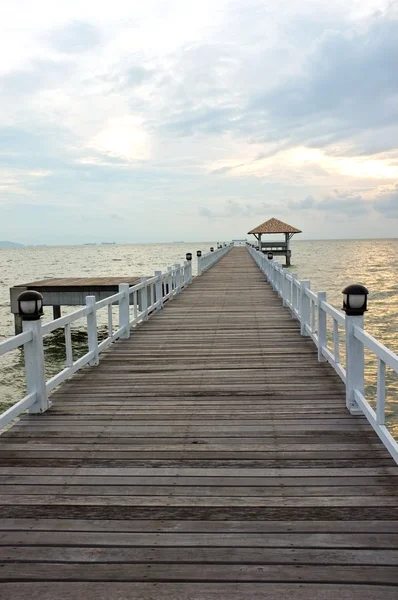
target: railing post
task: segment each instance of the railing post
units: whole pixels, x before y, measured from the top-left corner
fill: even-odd
[[[200,276],[202,272],[202,257],[200,256],[201,257],[197,257],[197,275]]]
[[[129,284],[123,283],[119,285],[119,292],[123,294],[123,298],[119,302],[119,327],[125,329],[121,337],[126,339],[130,337],[130,307],[129,288]]]
[[[167,270],[168,271],[167,276],[169,299],[170,300],[174,299],[173,298],[173,274],[172,267],[168,267]]]
[[[141,312],[143,313],[143,320],[148,320],[148,288],[146,283],[147,279],[145,276],[140,278],[141,283],[145,283],[143,287],[140,291],[141,308]]]
[[[325,362],[326,360],[323,354],[323,349],[327,344],[327,316],[325,312],[322,307],[322,302],[326,302],[327,295],[326,292],[317,292],[318,318],[318,362]]]
[[[189,282],[189,264],[187,260],[183,265],[183,276],[184,288],[187,287],[187,286]]]
[[[300,284],[300,300],[301,334],[303,336],[309,336],[309,333],[307,332],[306,325],[309,325],[310,313],[310,299],[305,292],[306,292],[306,289],[310,289],[310,280],[302,280]]]
[[[189,261],[189,265],[188,278],[188,283],[191,284],[192,282],[193,277],[192,276],[192,261],[193,260]]]
[[[93,359],[88,363],[92,366],[95,366],[99,364],[98,342],[97,331],[97,322],[95,306],[96,299],[95,296],[86,296],[86,305],[91,309],[87,316],[88,340],[88,347],[90,352],[93,352]]]
[[[50,405],[47,394],[45,372],[42,327],[40,319],[27,321],[22,320],[22,325],[23,331],[32,331],[32,340],[24,345],[24,353],[27,394],[36,393],[36,401],[29,409],[29,414],[42,413],[46,411]]]
[[[181,290],[181,277],[180,264],[176,263],[175,265],[176,273],[176,293],[179,293]]]
[[[354,328],[357,327],[363,328],[364,323],[364,319],[363,315],[350,315],[346,314],[345,319],[346,356],[346,406],[351,414],[363,414],[356,401],[354,393],[356,389],[364,395],[364,371],[365,367],[364,350],[364,345],[354,336]]]
[[[162,272],[160,271],[155,271],[155,276],[157,276],[158,280],[156,281],[155,288],[156,302],[159,302],[159,306],[158,309],[162,308],[163,307],[163,303],[162,282]]]

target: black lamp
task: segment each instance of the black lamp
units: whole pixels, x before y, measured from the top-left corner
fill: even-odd
[[[192,261],[192,254],[191,252],[187,252],[186,255],[186,260],[188,261]]]
[[[43,296],[38,292],[34,290],[28,290],[23,292],[19,295],[17,299],[18,305],[18,312],[20,317],[24,320],[39,320],[43,313]]]
[[[210,252],[214,252],[214,247],[210,247]]]
[[[270,260],[273,260],[273,254],[272,252],[268,252],[267,258]]]
[[[343,309],[348,316],[359,316],[363,315],[366,310],[367,312],[367,298],[369,293],[366,287],[362,285],[358,284],[353,284],[346,287],[343,291]]]
[[[199,259],[202,255],[202,251],[201,250],[197,250],[196,255]]]

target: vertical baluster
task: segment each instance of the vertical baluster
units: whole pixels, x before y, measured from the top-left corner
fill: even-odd
[[[112,304],[109,304],[107,308],[108,308],[108,336],[111,337],[112,337],[113,333],[113,314],[112,312],[113,308]]]
[[[333,319],[333,331],[334,351],[334,356],[336,364],[341,362],[340,361],[339,342],[339,333],[338,324],[337,320]]]
[[[327,297],[326,292],[317,292],[318,316],[318,362],[325,362],[326,360],[323,354],[323,350],[326,346],[327,342],[327,316],[325,312],[322,307],[322,302],[326,302]]]
[[[133,293],[133,310],[134,320],[136,321],[138,317],[138,293],[139,292],[135,291]]]
[[[95,296],[86,296],[86,305],[90,307],[90,311],[87,315],[88,342],[89,351],[93,353],[93,357],[89,363],[92,367],[98,365],[99,361],[98,348],[97,325],[95,302],[96,301]]]
[[[377,398],[376,415],[377,425],[385,425],[385,407],[386,391],[385,378],[386,366],[385,362],[378,358],[377,381]]]
[[[292,313],[292,318],[296,318],[295,310],[297,307],[296,299],[297,297],[297,292],[296,281],[298,276],[297,272],[292,274],[291,289],[291,293]]]
[[[316,307],[316,303],[314,299],[310,299],[312,300],[311,305],[311,329],[313,336],[315,333],[315,317]]]
[[[155,292],[154,288],[155,288],[154,284],[150,284],[150,307],[152,311],[155,301]]]
[[[65,334],[65,338],[66,360],[66,367],[72,367],[73,365],[73,353],[72,349],[71,330],[71,326],[68,322],[68,324],[66,324],[64,330]]]

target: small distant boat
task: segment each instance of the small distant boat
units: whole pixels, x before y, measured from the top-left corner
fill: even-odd
[[[101,242],[101,245],[114,245],[117,243],[115,242]]]

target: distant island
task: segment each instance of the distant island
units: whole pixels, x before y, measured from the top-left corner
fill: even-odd
[[[24,244],[7,241],[0,241],[0,248],[11,248],[24,247]]]

